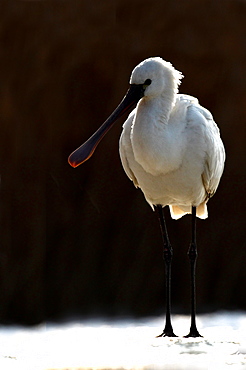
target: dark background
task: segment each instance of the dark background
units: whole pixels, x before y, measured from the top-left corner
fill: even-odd
[[[74,169],[67,164],[67,156],[92,134],[117,105],[127,90],[130,73],[137,63],[150,56],[160,56],[169,61],[185,75],[179,91],[198,97],[201,104],[211,111],[220,128],[227,154],[225,171],[217,193],[209,203],[209,217],[206,221],[198,220],[198,311],[225,309],[246,309],[245,187],[246,39],[246,2],[238,0],[210,1],[173,0],[157,1],[136,0],[88,1],[34,1],[0,2],[0,168],[1,180],[0,309],[0,323],[14,322],[34,324],[46,319],[58,319],[74,315],[151,315],[164,313],[164,271],[161,240],[158,221],[140,191],[136,190],[123,171],[118,154],[118,144],[123,118],[110,132],[101,143],[93,157],[81,167]],[[176,312],[189,313],[189,265],[187,255],[191,231],[191,217],[187,216],[178,221],[171,220],[166,208],[169,233],[174,250],[172,303]]]

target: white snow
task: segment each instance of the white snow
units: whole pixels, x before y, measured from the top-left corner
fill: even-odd
[[[94,320],[68,322],[64,324],[51,324],[47,323],[33,328],[15,327],[0,327],[0,369],[7,370],[49,370],[60,369],[64,370],[95,369],[178,370],[199,370],[246,369],[246,312],[220,312],[212,314],[200,315],[197,320],[198,329],[204,338],[183,338],[189,331],[190,317],[177,315],[173,317],[173,325],[175,333],[181,336],[176,338],[154,338],[163,331],[164,317],[141,320],[129,320],[107,321],[102,319]]]

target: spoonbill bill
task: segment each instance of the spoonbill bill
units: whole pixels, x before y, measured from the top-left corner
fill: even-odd
[[[177,93],[183,75],[168,62],[159,57],[145,59],[133,69],[130,79],[130,86],[124,98],[112,114],[92,136],[69,156],[69,164],[75,167],[89,159],[94,152],[98,144],[117,119],[130,109],[134,108],[124,123],[119,145],[120,156],[123,167],[127,175],[133,182],[135,186],[141,189],[146,199],[159,218],[163,243],[163,254],[165,265],[166,302],[166,313],[165,326],[161,336],[175,337],[171,321],[171,267],[173,252],[169,239],[163,209],[168,204],[172,219],[178,219],[186,214],[192,214],[191,241],[188,251],[191,273],[191,324],[189,333],[186,337],[201,337],[197,329],[196,322],[196,300],[195,277],[197,254],[196,231],[196,217],[203,219],[207,218],[207,203],[216,191],[224,168],[225,152],[218,128],[210,112],[199,104],[198,100],[194,97]]]

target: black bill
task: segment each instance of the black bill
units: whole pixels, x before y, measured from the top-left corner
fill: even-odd
[[[69,156],[68,161],[72,167],[76,167],[84,162],[90,158],[94,152],[97,146],[101,140],[110,129],[116,121],[119,118],[125,113],[131,109],[135,107],[138,102],[143,96],[144,92],[143,85],[138,85],[132,84],[121,102],[115,110],[96,132],[83,144],[78,148]]]

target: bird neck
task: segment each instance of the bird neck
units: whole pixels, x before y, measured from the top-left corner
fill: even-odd
[[[164,92],[157,97],[146,97],[141,100],[138,107],[137,113],[139,116],[141,122],[145,121],[149,121],[149,124],[155,123],[156,124],[168,124],[169,118],[173,108],[175,104],[175,93],[168,93]]]
[[[160,97],[153,99],[142,99],[137,108],[135,117],[132,125],[131,138],[135,160],[148,172],[154,175],[166,173],[176,169],[180,164],[181,150],[182,145],[176,145],[180,137],[173,134],[174,126],[170,123],[169,118],[173,108],[173,99],[169,97],[163,98],[165,97]],[[174,152],[172,149],[174,145],[178,147]]]

